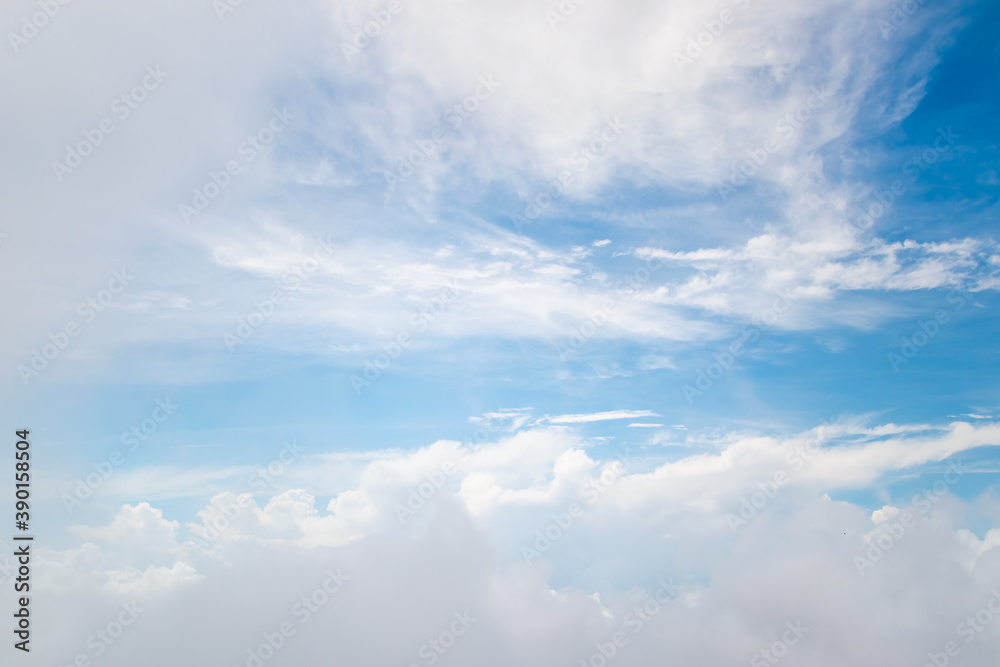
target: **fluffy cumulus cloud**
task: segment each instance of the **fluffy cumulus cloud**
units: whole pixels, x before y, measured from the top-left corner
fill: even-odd
[[[266,496],[221,492],[184,527],[147,503],[124,504],[107,526],[73,528],[83,545],[63,551],[45,550],[38,596],[42,627],[90,628],[93,635],[61,634],[41,648],[37,657],[64,663],[79,652],[94,657],[108,639],[121,643],[102,660],[107,664],[198,662],[296,664],[322,654],[372,664],[472,662],[489,665],[600,662],[642,665],[663,657],[715,666],[788,655],[789,664],[859,663],[918,664],[953,641],[970,664],[980,664],[998,649],[989,605],[1000,611],[1000,550],[995,528],[981,533],[982,521],[995,521],[1000,507],[993,491],[962,501],[951,491],[960,481],[987,473],[976,456],[1000,443],[1000,427],[994,422],[871,426],[857,420],[824,424],[799,434],[724,433],[680,459],[666,460],[656,447],[596,455],[597,443],[566,426],[531,425],[479,444],[442,441],[408,452],[387,452],[357,467],[351,485],[335,489],[322,483]],[[884,493],[874,510],[842,498],[844,492],[922,469],[924,487],[902,494]],[[303,468],[330,465],[319,456],[296,464]],[[134,620],[122,610],[131,604],[142,610]]]

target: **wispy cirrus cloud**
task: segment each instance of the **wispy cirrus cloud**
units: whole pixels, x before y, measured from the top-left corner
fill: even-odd
[[[571,424],[597,422],[613,420],[632,419],[647,417],[657,417],[661,415],[648,410],[631,411],[627,410],[617,410],[586,414],[582,414],[560,415],[546,418],[546,421],[556,424]]]

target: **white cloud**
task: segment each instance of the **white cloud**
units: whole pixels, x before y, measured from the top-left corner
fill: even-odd
[[[907,500],[872,511],[829,497],[829,492],[1000,441],[997,424],[958,424],[930,433],[924,425],[889,425],[883,429],[844,421],[792,436],[723,435],[718,453],[695,453],[677,462],[659,463],[644,453],[631,456],[624,470],[590,458],[587,443],[564,428],[532,429],[462,455],[457,443],[442,441],[418,450],[370,458],[354,486],[336,491],[325,513],[316,508],[315,494],[304,490],[280,492],[261,507],[250,497],[245,511],[202,552],[193,551],[161,512],[145,504],[123,507],[107,527],[75,529],[78,535],[95,541],[59,554],[48,552],[40,596],[60,598],[61,614],[77,625],[95,598],[100,609],[135,595],[148,610],[149,624],[135,626],[136,639],[154,665],[175,662],[177,646],[167,641],[180,628],[198,642],[209,637],[189,623],[192,609],[227,621],[213,624],[205,659],[237,661],[290,612],[295,601],[321,585],[327,568],[342,568],[350,583],[309,624],[275,658],[275,664],[299,661],[335,648],[344,657],[375,651],[389,661],[404,662],[457,611],[469,610],[478,624],[453,656],[480,664],[548,664],[586,659],[597,642],[623,629],[633,644],[620,663],[640,665],[665,654],[707,665],[733,664],[770,645],[787,620],[810,628],[796,652],[803,660],[905,657],[914,660],[947,640],[956,623],[985,604],[989,589],[1000,585],[996,529],[980,536],[956,524],[963,515],[994,512],[989,495],[963,502],[947,493],[924,515]],[[791,478],[736,536],[724,518],[780,468]],[[458,469],[404,526],[397,520],[392,507],[448,460]],[[879,543],[872,525],[897,523],[906,509],[920,518],[861,576],[853,559]],[[678,597],[651,616],[651,629],[634,633],[634,608],[655,592],[661,578],[678,584]],[[912,596],[915,578],[939,603],[903,617],[888,614],[902,596]],[[216,496],[199,517],[201,527],[223,513],[234,495]],[[788,462],[787,454],[821,444],[801,471]],[[993,635],[982,634],[969,659],[997,650]],[[125,646],[108,653],[108,665],[124,664],[136,654]],[[47,654],[77,650],[67,636],[42,648]],[[524,545],[541,546],[540,558],[529,565],[521,558]],[[593,503],[580,494],[605,479],[605,489]],[[254,602],[234,604],[251,585]],[[130,550],[138,541],[150,546],[143,554]],[[572,501],[584,508],[569,519]],[[378,643],[387,632],[400,641]],[[706,641],[720,632],[727,642]],[[75,585],[52,587],[68,577]],[[549,531],[548,546],[537,541]],[[925,577],[932,563],[937,576]]]
[[[618,410],[595,413],[563,415],[548,418],[547,421],[558,424],[565,424],[584,423],[613,420],[642,418],[643,417],[657,417],[661,415],[648,410],[631,411],[625,410]]]
[[[293,294],[282,316],[251,341],[261,349],[338,355],[405,327],[409,317],[448,280],[460,280],[469,291],[419,346],[441,339],[487,335],[557,340],[601,306],[613,285],[601,280],[608,268],[585,266],[585,251],[553,250],[511,233],[505,215],[477,218],[475,198],[445,207],[443,193],[480,193],[485,182],[528,197],[569,165],[609,116],[622,116],[630,127],[601,160],[591,163],[564,198],[568,202],[588,199],[621,179],[705,191],[730,174],[733,157],[761,145],[816,84],[835,92],[758,176],[780,188],[775,231],[729,248],[668,252],[688,263],[722,262],[712,276],[678,280],[665,274],[628,301],[595,338],[679,341],[709,340],[721,335],[715,314],[755,315],[766,304],[746,288],[793,289],[802,301],[828,302],[837,290],[882,288],[911,290],[953,284],[962,269],[957,247],[938,254],[926,243],[912,265],[897,259],[915,250],[860,247],[838,221],[853,195],[818,178],[815,149],[846,132],[873,94],[891,117],[897,108],[885,79],[887,66],[912,92],[901,114],[911,107],[956,22],[927,7],[911,20],[927,29],[916,52],[898,65],[907,40],[885,40],[870,26],[892,7],[887,1],[821,2],[795,6],[755,0],[695,63],[678,72],[673,55],[732,2],[588,4],[553,32],[541,6],[527,0],[485,7],[440,0],[402,10],[352,63],[345,60],[340,45],[383,8],[377,1],[335,6],[309,2],[293,10],[245,6],[222,22],[200,3],[182,2],[157,9],[155,20],[120,2],[106,3],[86,10],[103,39],[81,34],[68,9],[0,77],[18,103],[18,122],[4,125],[10,164],[26,165],[6,180],[11,218],[48,222],[6,230],[4,271],[36,276],[17,298],[18,330],[5,332],[3,353],[12,368],[29,357],[49,330],[73,317],[74,306],[136,247],[145,248],[136,286],[64,358],[83,364],[106,361],[123,348],[197,342],[214,351],[222,335],[307,249],[316,229],[337,232],[340,253],[312,283]],[[169,80],[59,188],[44,176],[67,143],[107,113],[108,101],[130,87],[145,63],[162,63]],[[189,226],[180,222],[176,206],[235,154],[241,142],[287,100],[294,100],[296,118],[285,134]],[[474,92],[480,76],[493,76],[503,84],[449,138],[448,149],[435,152],[387,207],[371,203],[372,180],[381,200],[382,174],[442,122],[446,110]],[[336,189],[337,215],[318,226],[279,193],[313,183]],[[172,379],[184,372],[213,377],[235,373],[233,359],[201,364],[129,364],[129,370]],[[877,307],[844,319],[827,303],[824,315],[802,309],[780,325],[791,327],[834,321],[864,326],[892,309]],[[449,233],[425,241],[412,236],[414,218]],[[699,217],[705,226],[718,217],[719,206],[706,202]],[[65,112],[65,90],[73,92],[73,114]],[[116,210],[87,215],[109,200]],[[21,17],[12,6],[8,24]]]
[[[975,260],[999,261],[992,240],[887,240],[848,227],[849,212],[868,195],[854,148],[911,114],[957,24],[958,7],[924,5],[907,25],[914,38],[882,39],[876,22],[892,13],[895,0],[583,2],[554,31],[546,16],[558,3],[406,1],[350,63],[340,47],[389,2],[241,4],[222,20],[205,0],[150,4],[111,1],[67,4],[0,72],[6,94],[0,190],[5,206],[0,275],[8,286],[0,360],[9,370],[24,362],[124,265],[137,279],[45,373],[60,390],[116,373],[130,385],[227,379],[303,358],[354,362],[405,330],[450,281],[462,294],[413,345],[419,348],[490,337],[546,343],[564,339],[613,295],[619,277],[647,257],[666,265],[625,299],[589,340],[664,343],[637,363],[644,371],[672,368],[673,346],[711,343],[729,329],[722,319],[752,320],[784,292],[796,305],[780,328],[869,327],[899,311],[887,294],[954,287],[969,277]],[[613,664],[745,664],[795,620],[810,627],[788,664],[921,664],[1000,583],[1000,556],[995,496],[945,497],[862,578],[853,562],[911,503],[878,488],[878,509],[836,499],[849,490],[872,490],[889,475],[918,473],[959,453],[1000,445],[1000,427],[984,418],[949,425],[838,423],[795,434],[670,435],[689,448],[682,459],[661,458],[658,447],[627,452],[563,426],[660,416],[642,409],[534,418],[530,409],[504,409],[472,420],[496,439],[471,453],[449,439],[411,450],[311,453],[257,497],[246,491],[248,468],[221,463],[196,468],[167,463],[117,470],[84,511],[95,519],[37,548],[32,592],[37,664],[78,664],[81,653],[104,665],[240,664],[288,618],[297,628],[266,666],[317,664],[407,665],[465,609],[479,619],[442,661],[483,666],[580,664],[622,627],[630,639]],[[810,95],[814,85],[834,93],[755,175],[764,230],[735,232],[715,188]],[[221,338],[330,232],[338,249],[247,344],[257,354],[225,355]],[[51,168],[153,64],[170,73],[165,83],[60,184]],[[239,153],[237,147],[287,103],[295,117],[290,127],[189,224],[177,210]],[[396,192],[386,193],[384,176],[444,122],[447,109],[474,94],[483,77],[501,83]],[[554,245],[513,233],[508,221],[565,168],[574,180],[529,233]],[[622,183],[639,191],[683,192],[683,207],[623,212],[606,195]],[[661,577],[681,582],[681,594],[636,635],[627,624]],[[681,72],[673,56],[722,11],[736,7],[737,19]],[[726,520],[780,471],[790,479],[737,535]],[[341,567],[349,583],[301,626],[293,611]],[[100,657],[91,644],[132,601],[145,610]],[[999,650],[995,631],[962,648],[966,664],[992,664]],[[543,222],[585,215],[594,223],[585,235],[564,240]],[[38,4],[8,3],[0,16],[13,31]],[[620,119],[625,131],[605,151],[597,138],[608,119]],[[2,387],[10,396],[59,399],[59,394],[29,393],[12,373]],[[600,250],[614,238],[623,248],[610,259]],[[543,555],[529,565],[521,560],[527,544]],[[831,145],[844,182],[831,177]],[[405,524],[396,508],[419,504]],[[53,496],[43,478],[39,501]],[[972,289],[996,289],[996,278]]]

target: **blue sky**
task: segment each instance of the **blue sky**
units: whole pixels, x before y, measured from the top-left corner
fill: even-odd
[[[670,650],[706,665],[750,661],[774,625],[810,613],[819,629],[794,659],[805,665],[857,660],[913,664],[951,633],[950,618],[1000,582],[997,290],[1000,286],[997,3],[896,3],[874,0],[666,2],[582,3],[554,27],[545,16],[559,7],[529,0],[486,6],[402,0],[395,14],[380,2],[244,4],[225,14],[203,0],[152,9],[106,0],[92,7],[66,5],[24,42],[9,37],[0,75],[11,102],[5,106],[0,265],[6,279],[2,395],[6,428],[32,428],[36,470],[36,527],[45,537],[42,623],[82,624],[87,595],[110,605],[141,595],[169,628],[175,609],[216,592],[236,601],[241,578],[267,572],[280,557],[312,565],[342,559],[370,581],[390,580],[406,553],[442,598],[458,604],[467,590],[512,589],[516,594],[478,598],[486,623],[464,659],[575,664],[662,575],[687,582],[671,621],[622,661]],[[947,602],[894,625],[890,641],[842,645],[867,617],[853,608],[789,577],[843,565],[834,578],[876,614],[908,583]],[[630,463],[558,547],[524,563],[522,547],[624,453]],[[905,511],[921,513],[918,534],[895,552],[894,576],[858,577],[852,559]],[[822,449],[745,530],[729,531],[728,517],[805,442]],[[400,500],[477,438],[483,446],[462,460],[413,523],[396,521]],[[207,550],[190,546],[227,502],[250,492],[253,506]],[[384,649],[329,627],[370,664],[419,662],[405,641]],[[83,500],[75,489],[146,423],[145,439]],[[516,611],[550,589],[559,599],[537,616],[560,640],[524,635]],[[419,588],[406,588],[391,629],[423,637]],[[238,662],[243,638],[235,620],[199,659]],[[960,461],[964,471],[924,514],[913,499]],[[292,440],[305,449],[261,490],[252,481]],[[290,664],[330,652],[319,633],[274,658]],[[446,546],[471,569],[461,586],[431,565]],[[107,658],[123,663],[166,642],[159,629]],[[788,585],[815,592],[817,603],[783,595],[764,610],[753,596]],[[38,6],[20,1],[0,13],[12,35]],[[363,48],[343,50],[373,16],[390,16]],[[93,135],[101,138],[67,174],[54,166]],[[691,643],[691,630],[732,635],[726,648]],[[45,660],[71,661],[79,641],[43,648]],[[291,572],[261,595],[313,585]],[[989,655],[995,632],[967,650]],[[367,614],[362,595],[341,610]],[[938,583],[921,579],[932,564],[943,573]],[[160,421],[157,400],[178,406]],[[268,616],[239,621],[266,630]]]

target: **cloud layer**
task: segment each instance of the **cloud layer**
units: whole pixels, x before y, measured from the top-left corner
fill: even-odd
[[[793,435],[727,434],[676,461],[664,461],[655,449],[591,458],[592,443],[563,426],[530,426],[481,445],[443,441],[409,452],[388,452],[356,464],[351,485],[336,490],[323,485],[324,457],[290,463],[285,481],[293,488],[266,497],[228,492],[217,494],[187,527],[147,503],[125,504],[108,526],[74,528],[83,546],[43,554],[39,595],[43,624],[59,622],[96,630],[119,603],[136,600],[145,613],[106,660],[121,665],[154,648],[154,664],[171,664],[192,649],[168,640],[182,630],[198,648],[196,660],[240,663],[285,620],[298,630],[274,656],[273,664],[290,664],[332,651],[381,664],[432,664],[418,650],[450,629],[454,612],[477,619],[442,661],[471,660],[481,664],[579,662],[622,631],[621,664],[646,664],[662,651],[706,665],[744,662],[781,640],[788,622],[805,628],[793,651],[795,664],[825,664],[831,659],[911,664],[953,639],[955,625],[988,604],[991,589],[1000,585],[996,530],[978,536],[974,517],[995,521],[999,507],[993,491],[965,501],[954,495],[955,484],[986,473],[975,454],[1000,444],[997,424],[901,425],[841,421]],[[922,471],[920,492],[883,496],[885,505],[873,513],[852,502],[830,498],[846,489],[867,487],[896,473]],[[306,616],[294,603],[324,587],[329,571],[347,576],[342,588]],[[974,664],[997,647],[989,628],[961,647]],[[43,648],[44,655],[65,662],[82,640],[70,633]],[[88,626],[79,616],[92,596],[99,602]],[[203,626],[186,609],[226,620]],[[929,567],[938,573],[919,588],[911,586]],[[309,478],[320,466],[310,489],[295,488],[296,479]],[[324,509],[316,507],[321,496],[332,497]]]

